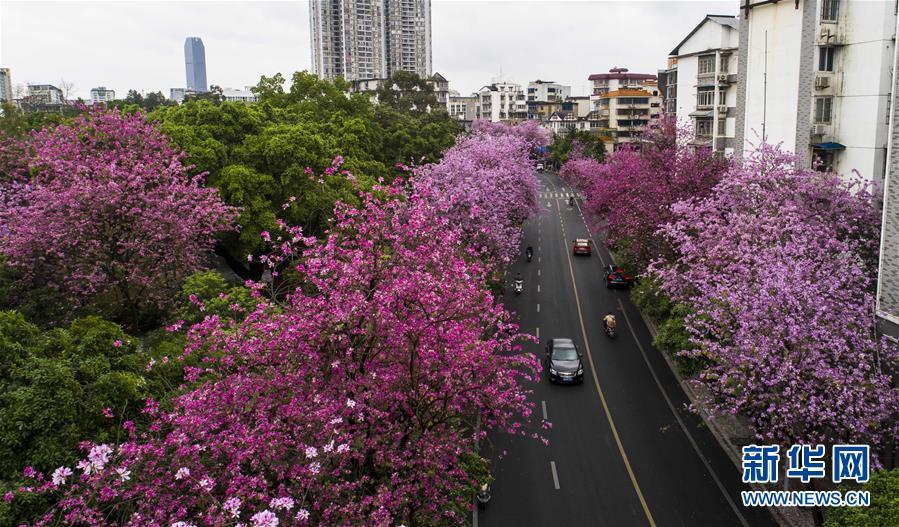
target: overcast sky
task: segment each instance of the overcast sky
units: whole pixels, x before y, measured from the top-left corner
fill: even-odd
[[[309,69],[311,62],[308,1],[257,2],[80,2],[0,1],[0,6],[0,67],[11,68],[12,84],[73,82],[76,96],[88,98],[91,87],[105,85],[122,98],[129,89],[169,92],[169,88],[185,86],[183,43],[186,36],[200,36],[205,44],[208,82],[235,89],[258,82],[259,76]],[[432,0],[433,66],[450,81],[450,87],[465,95],[498,78],[523,84],[539,78],[572,85],[574,95],[588,93],[587,76],[617,66],[651,74],[664,67],[667,54],[707,14],[737,14],[738,0],[678,2],[670,1],[520,1]]]

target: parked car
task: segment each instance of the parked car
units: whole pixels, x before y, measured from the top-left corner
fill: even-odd
[[[606,284],[607,288],[611,288],[615,287],[620,288],[630,288],[633,284],[633,277],[625,273],[620,267],[612,265],[606,265],[605,268]]]
[[[573,255],[584,255],[591,256],[592,250],[588,239],[575,239],[573,247]]]
[[[542,163],[537,163],[536,168],[537,171],[543,171],[544,169],[544,164]]]
[[[584,371],[583,367],[582,356],[579,352],[573,340],[569,338],[555,338],[548,341],[546,348],[546,355],[545,362],[548,372],[550,381],[564,383],[582,383]]]

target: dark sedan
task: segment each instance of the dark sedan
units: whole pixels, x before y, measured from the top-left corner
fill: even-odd
[[[607,288],[630,288],[633,284],[633,278],[627,274],[619,267],[612,265],[605,265],[606,285]]]
[[[578,351],[576,345],[572,339],[564,338],[550,339],[546,347],[546,356],[545,361],[549,376],[550,381],[562,383],[579,383],[583,382],[583,370],[582,356]]]

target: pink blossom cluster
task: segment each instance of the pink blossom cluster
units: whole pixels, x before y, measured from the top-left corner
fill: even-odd
[[[478,443],[491,430],[540,438],[528,425],[533,409],[526,383],[539,380],[537,357],[520,352],[518,329],[486,285],[494,262],[484,261],[456,216],[444,214],[446,203],[459,195],[439,196],[436,186],[411,194],[376,186],[373,195],[360,192],[361,207],[337,204],[333,226],[322,240],[304,237],[298,228],[289,229],[290,240],[272,240],[277,251],[271,262],[292,262],[301,284],[282,305],[262,304],[240,324],[210,316],[191,328],[185,354],[201,354],[204,367],[187,372],[193,387],[173,400],[168,411],[149,400],[144,411],[153,423],[143,432],[126,422],[127,440],[117,446],[85,445],[89,456],[74,470],[63,466],[37,491],[59,493],[60,499],[35,525],[229,526],[455,524],[465,523],[476,483],[469,468],[479,462]],[[518,138],[477,135],[448,152],[450,166],[472,171],[464,178],[475,191],[506,189],[501,185],[478,187],[475,176],[512,181],[524,172],[508,167],[500,157],[509,156],[529,166]],[[490,216],[505,224],[502,214],[525,214],[534,204],[516,205],[508,196]],[[465,152],[479,156],[472,164],[461,163]],[[531,199],[519,190],[513,196]]]
[[[13,267],[21,269],[28,280],[68,292],[80,302],[87,302],[99,295],[111,294],[132,310],[145,303],[161,307],[167,306],[181,279],[205,265],[217,232],[230,228],[236,212],[222,202],[216,189],[203,186],[200,178],[191,178],[183,162],[184,154],[175,150],[161,131],[140,113],[130,115],[96,108],[65,124],[35,132],[22,150],[30,153],[25,160],[32,177],[0,181],[6,206],[0,211],[0,252]]]
[[[560,169],[560,178],[585,191],[586,199],[583,208],[594,231],[606,231],[605,242],[630,264],[642,271],[654,258],[669,254],[669,247],[664,238],[657,234],[657,229],[670,221],[672,204],[680,200],[707,194],[718,181],[729,163],[706,149],[698,149],[690,144],[685,130],[678,128],[670,118],[662,121],[658,129],[648,131],[641,148],[622,148],[609,155],[603,164],[590,159],[574,157]]]
[[[535,165],[528,157],[529,143],[515,134],[479,133],[459,139],[456,144],[445,152],[442,161],[419,168],[411,180],[417,200],[429,202],[436,215],[450,220],[451,224],[461,226],[468,244],[483,251],[485,256],[502,266],[512,260],[519,251],[523,223],[539,211],[539,184],[535,172]]]
[[[541,127],[537,121],[526,121],[516,124],[510,124],[499,122],[492,122],[488,120],[478,119],[473,122],[472,129],[475,133],[498,136],[510,135],[521,139],[527,145],[529,153],[533,153],[537,148],[548,145],[551,139],[549,131]]]
[[[797,167],[796,157],[764,144],[754,154],[730,169],[707,197],[683,200],[672,207],[672,221],[662,227],[660,234],[674,247],[677,256],[655,263],[651,273],[660,280],[664,291],[693,310],[685,322],[695,347],[684,354],[706,359],[710,365],[700,378],[715,393],[718,412],[748,416],[762,441],[784,444],[863,443],[877,447],[892,444],[899,438],[899,392],[891,382],[890,369],[899,359],[896,347],[875,339],[872,291],[876,274],[880,216],[869,187],[833,174]]]

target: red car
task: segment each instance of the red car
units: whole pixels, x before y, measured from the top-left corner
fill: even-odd
[[[588,239],[575,239],[573,247],[573,255],[584,255],[591,256],[592,250]]]
[[[628,288],[633,285],[633,278],[625,273],[620,267],[611,265],[605,266],[606,280],[606,284],[607,288],[617,287]]]

